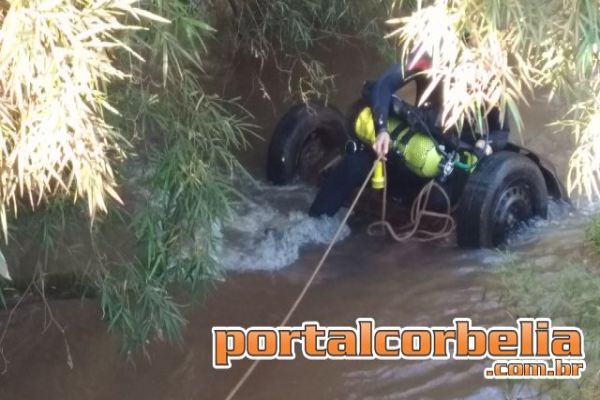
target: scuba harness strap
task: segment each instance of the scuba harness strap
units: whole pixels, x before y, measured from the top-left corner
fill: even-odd
[[[390,102],[390,107],[387,128],[393,143],[392,150],[401,156],[406,166],[419,177],[432,179],[437,178],[444,179],[456,168],[469,172],[474,168],[478,161],[486,155],[480,149],[463,141],[456,135],[442,133],[433,122],[435,118],[434,111],[429,109],[425,110],[407,104],[398,97],[393,96]],[[365,107],[358,114],[354,124],[354,130],[359,140],[370,147],[375,141],[377,133],[373,117],[373,110],[369,107]],[[371,96],[372,84],[368,81],[363,88],[363,98],[368,100]]]

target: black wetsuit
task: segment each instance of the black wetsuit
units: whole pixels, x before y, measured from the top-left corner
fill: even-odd
[[[314,217],[325,215],[334,215],[350,197],[354,191],[366,178],[376,157],[371,148],[361,143],[357,143],[356,150],[348,153],[342,162],[328,175],[320,189],[308,213]],[[416,80],[418,99],[429,84],[424,75],[419,75],[414,71],[403,76],[400,65],[393,65],[371,84],[363,96],[369,103],[372,109],[375,127],[378,133],[386,129],[393,95],[410,80]],[[428,180],[419,177],[408,170],[398,155],[391,150],[388,156],[388,189],[391,194],[409,201],[417,194]],[[456,145],[462,143],[473,146],[477,139],[470,126],[466,126],[460,135],[449,133],[442,134],[435,126],[442,100],[441,88],[436,88],[429,97],[431,105],[425,108],[423,118],[437,139],[449,145]],[[488,114],[489,143],[495,151],[502,149],[507,143],[509,131],[507,120],[500,124],[498,109]],[[456,201],[468,176],[457,171],[443,184],[452,201]],[[431,199],[434,206],[443,199]]]

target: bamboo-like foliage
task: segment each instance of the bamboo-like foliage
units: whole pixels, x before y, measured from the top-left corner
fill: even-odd
[[[534,88],[550,88],[550,96],[560,95],[567,103],[576,103],[573,113],[577,115],[577,121],[570,119],[562,124],[571,127],[579,146],[571,159],[569,189],[590,199],[599,198],[598,179],[600,136],[598,125],[597,91],[589,89],[600,87],[599,61],[600,35],[600,5],[597,0],[534,0],[530,1],[508,0],[423,0],[417,2],[415,11],[407,17],[390,19],[389,24],[395,28],[390,35],[399,39],[406,55],[411,51],[431,54],[434,68],[427,72],[433,79],[434,85],[441,82],[445,90],[443,122],[446,129],[468,122],[485,132],[484,117],[491,108],[498,106],[502,112],[509,112],[521,126],[517,102],[524,102]]]
[[[152,0],[145,3],[146,9],[170,20],[170,25],[149,21],[148,31],[130,31],[126,43],[147,62],[141,62],[126,52],[121,59],[135,77],[118,95],[116,106],[125,116],[123,130],[133,132],[150,173],[142,183],[146,193],[131,222],[138,243],[135,261],[104,271],[98,277],[97,287],[103,312],[112,329],[125,334],[125,350],[131,355],[155,339],[179,339],[184,321],[184,308],[175,302],[173,288],[179,289],[177,298],[196,293],[221,274],[215,255],[215,228],[232,214],[228,202],[235,194],[231,186],[234,175],[244,175],[230,149],[243,147],[252,127],[247,121],[247,113],[233,102],[205,93],[203,63],[213,30],[207,23],[210,19],[201,9],[181,1]],[[394,3],[388,0],[376,0],[376,9],[360,0],[336,0],[331,2],[286,0],[268,1],[263,0],[233,1],[236,27],[231,46],[264,62],[273,57],[282,71],[290,75],[289,92],[305,100],[320,96],[331,81],[322,64],[307,55],[308,49],[324,37],[345,38],[345,33],[356,33],[382,41],[383,31],[374,18],[384,5]]]
[[[567,176],[569,189],[573,192],[586,194],[588,201],[600,198],[600,189],[598,185],[600,181],[600,97],[596,88],[592,88],[593,93],[589,94],[589,99],[575,104],[569,112],[565,119],[556,123],[569,131],[574,135],[576,147],[571,157]]]
[[[517,121],[521,121],[515,104],[520,100],[525,100],[524,89],[530,87],[531,80],[529,75],[521,76],[520,71],[509,63],[509,49],[515,34],[510,30],[496,29],[492,23],[484,23],[486,18],[485,1],[449,1],[439,0],[425,7],[420,1],[419,7],[411,16],[387,21],[391,25],[401,25],[388,36],[398,36],[403,46],[403,61],[405,62],[409,53],[414,52],[418,58],[424,54],[429,54],[432,59],[433,68],[426,72],[432,79],[431,89],[441,84],[444,89],[444,106],[442,120],[445,129],[457,126],[460,130],[465,121],[476,127],[485,132],[484,117],[493,107],[500,106],[501,114],[505,114],[507,106]],[[425,101],[430,92],[426,91],[420,101]]]
[[[106,101],[105,86],[112,81],[124,78],[126,74],[115,67],[108,53],[117,48],[129,50],[115,35],[125,30],[136,29],[135,25],[126,25],[122,21],[125,14],[139,19],[150,18],[156,20],[160,18],[135,7],[135,0],[94,0],[86,1],[14,0],[3,3],[0,37],[0,222],[6,234],[7,227],[7,208],[11,207],[16,215],[18,199],[27,198],[32,208],[36,207],[50,195],[65,193],[87,200],[89,212],[93,217],[96,210],[107,210],[107,196],[119,201],[111,161],[121,156],[122,138],[105,120],[104,111],[112,109]]]
[[[227,101],[205,92],[203,62],[207,49],[206,43],[213,31],[201,10],[185,2],[154,0],[145,3],[146,9],[169,19],[169,25],[149,20],[147,31],[131,31],[126,39],[129,46],[142,56],[145,61],[131,57],[129,52],[124,53],[120,63],[128,67],[135,79],[115,92],[116,105],[126,118],[120,120],[122,130],[130,133],[143,161],[140,166],[152,172],[137,182],[145,191],[132,216],[131,226],[137,242],[135,259],[111,269],[106,268],[98,276],[97,286],[104,315],[112,329],[124,334],[124,348],[130,356],[153,340],[177,340],[184,324],[184,307],[175,301],[174,289],[178,289],[178,297],[182,298],[187,294],[191,299],[221,274],[215,257],[215,226],[231,216],[230,201],[234,193],[232,186],[234,174],[239,176],[245,173],[233,155],[232,150],[245,146],[245,136],[251,133],[253,127],[247,122],[248,114],[233,101]]]
[[[243,173],[231,150],[243,146],[251,127],[246,121],[247,113],[234,103],[205,93],[202,57],[207,53],[206,41],[213,30],[200,9],[187,2],[155,0],[15,0],[4,4],[0,32],[0,175],[0,216],[6,229],[7,207],[12,207],[11,239],[31,238],[41,248],[40,265],[60,254],[69,254],[73,234],[81,234],[86,218],[72,202],[83,197],[95,223],[90,231],[94,269],[85,273],[85,280],[93,279],[109,329],[124,334],[124,348],[130,356],[154,339],[179,339],[184,322],[183,307],[175,301],[174,288],[180,295],[196,293],[220,274],[214,255],[214,226],[231,215],[229,202],[233,194],[231,175]],[[105,253],[116,248],[106,233],[129,228],[136,241],[135,258]],[[126,212],[118,203],[117,183],[128,199]],[[142,167],[153,172],[141,179],[132,179]],[[109,210],[108,218],[98,218],[96,210]],[[119,162],[126,155],[137,168]],[[76,237],[76,245],[81,246],[88,238]],[[17,209],[23,209],[17,221]]]
[[[193,300],[194,295],[221,274],[215,255],[215,228],[232,214],[228,203],[235,193],[232,187],[233,176],[245,174],[232,154],[232,149],[243,147],[252,127],[247,121],[248,113],[233,102],[206,93],[206,81],[212,78],[202,69],[212,33],[209,2],[150,0],[138,4],[132,0],[39,0],[8,3],[6,10],[25,27],[14,32],[14,40],[30,41],[37,47],[29,52],[13,53],[14,64],[25,70],[30,67],[29,57],[38,57],[38,68],[27,70],[36,76],[6,77],[13,84],[25,78],[32,87],[23,89],[26,95],[40,88],[28,102],[43,105],[34,117],[22,112],[23,108],[4,100],[4,132],[20,132],[20,118],[38,118],[40,128],[27,144],[34,146],[39,179],[29,180],[38,186],[24,185],[23,193],[37,208],[38,212],[21,213],[16,236],[36,237],[45,254],[67,253],[69,227],[81,225],[84,219],[69,199],[87,197],[90,211],[111,207],[108,219],[97,219],[91,231],[95,260],[92,276],[104,316],[111,330],[124,334],[124,350],[131,356],[154,340],[177,340],[184,324],[184,307],[174,299]],[[381,40],[384,32],[374,18],[389,0],[378,0],[374,9],[361,0],[337,0],[333,2],[283,0],[273,1],[231,1],[235,6],[237,31],[232,43],[224,44],[263,60],[273,56],[290,77],[290,90],[304,99],[320,96],[332,80],[321,64],[306,54],[309,48],[325,37],[345,38],[348,33]],[[130,228],[136,241],[135,257],[114,261],[121,256],[104,252],[114,247],[105,232],[114,232],[115,215]],[[115,175],[125,184],[120,189],[125,193],[127,212],[105,198],[108,194],[117,199]],[[113,162],[126,152],[134,167]],[[36,38],[38,22],[48,33]],[[19,185],[15,182],[17,202],[21,204]],[[35,84],[35,80],[46,82],[46,87]],[[292,76],[298,83],[292,90]],[[41,124],[53,118],[59,122]],[[140,168],[147,172],[139,178]],[[63,142],[52,141],[57,135]]]

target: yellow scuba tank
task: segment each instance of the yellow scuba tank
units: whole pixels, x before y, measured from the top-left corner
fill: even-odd
[[[406,166],[410,170],[418,176],[424,178],[435,178],[441,173],[440,167],[443,157],[437,149],[435,141],[430,137],[424,133],[412,131],[407,125],[394,139],[393,147],[398,153],[402,155]],[[376,133],[371,108],[366,106],[360,113],[356,119],[354,129],[359,139],[366,144],[372,146],[376,139]],[[391,115],[388,121],[388,132],[392,132],[396,130],[402,122]]]

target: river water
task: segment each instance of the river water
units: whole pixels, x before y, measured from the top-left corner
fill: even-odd
[[[201,304],[191,309],[183,345],[150,344],[148,358],[140,356],[133,367],[119,353],[119,338],[107,334],[95,301],[56,300],[50,304],[55,318],[66,326],[66,338],[54,328],[44,329],[50,317],[41,303],[23,306],[14,316],[3,346],[8,368],[0,378],[0,399],[68,400],[93,399],[224,399],[249,364],[239,361],[228,371],[215,371],[211,365],[211,326],[277,326],[299,293],[340,221],[339,217],[317,221],[309,220],[305,213],[314,192],[307,187],[273,188],[263,181],[265,144],[256,140],[253,152],[242,157],[259,182],[244,191],[249,201],[238,205],[240,216],[232,227],[222,229],[226,240],[220,256],[229,270],[226,281],[218,283]],[[364,222],[356,221],[344,231],[344,239],[334,249],[323,270],[290,323],[296,324],[309,319],[325,325],[352,325],[356,318],[373,317],[379,325],[404,326],[450,326],[454,317],[471,317],[475,325],[515,324],[501,305],[495,288],[495,271],[502,265],[506,255],[494,250],[459,251],[452,240],[427,244],[409,243],[401,245],[365,234]],[[460,361],[338,362],[313,362],[300,359],[293,362],[263,362],[240,392],[238,399],[501,399],[536,398],[527,387],[486,382],[483,377],[485,363]],[[582,261],[584,229],[589,213],[553,205],[550,220],[535,223],[516,239],[510,254],[522,260],[533,260],[542,269]],[[546,124],[556,117],[557,109],[541,99],[524,112],[525,122],[524,142],[554,161],[561,172],[566,170],[570,144],[568,137],[550,134]],[[332,59],[330,67],[337,72],[338,91],[330,100],[344,108],[357,96],[363,79],[375,76],[384,66],[379,62],[368,63],[376,56],[353,49]],[[233,68],[225,94],[238,94],[255,116],[265,138],[287,105],[274,100],[275,106],[264,100],[248,79],[243,79],[248,66],[243,64]],[[0,329],[9,315],[0,317]],[[277,81],[270,84],[277,90]]]

